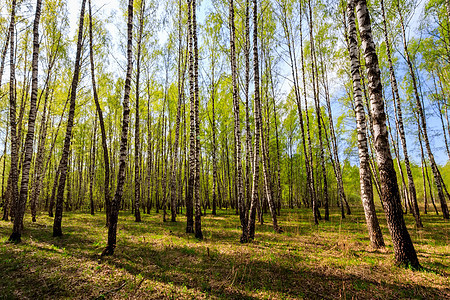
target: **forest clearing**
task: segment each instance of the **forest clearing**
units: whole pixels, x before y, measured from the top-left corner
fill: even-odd
[[[0,2],[0,211],[0,298],[159,299],[354,299],[388,299],[393,298],[450,299],[449,187],[450,174],[450,0],[213,0],[209,1],[155,0],[9,0]]]
[[[449,226],[438,216],[431,214],[423,216],[424,228],[418,229],[408,226],[420,260],[424,269],[420,271],[394,266],[392,243],[388,237],[386,225],[381,226],[386,238],[386,251],[375,251],[368,249],[368,240],[365,220],[361,210],[354,210],[354,214],[342,220],[337,210],[331,213],[329,222],[322,222],[317,226],[313,225],[309,210],[301,209],[293,211],[283,211],[279,222],[285,231],[282,235],[274,233],[270,225],[258,225],[255,240],[247,245],[239,243],[238,217],[231,211],[219,210],[216,216],[208,214],[203,217],[204,231],[204,240],[200,241],[185,233],[183,223],[162,222],[160,214],[142,215],[142,223],[135,223],[129,211],[120,215],[118,235],[118,246],[114,255],[101,258],[100,254],[106,242],[106,229],[104,225],[105,214],[68,213],[66,218],[65,235],[61,238],[52,237],[51,229],[52,219],[44,215],[39,216],[37,223],[31,223],[29,219],[25,219],[26,233],[22,245],[4,244],[0,247],[2,278],[0,282],[1,298],[40,299],[64,298],[83,299],[315,299],[450,299],[450,255]],[[0,240],[5,240],[9,233],[7,223],[0,220]],[[406,216],[406,224],[413,224],[413,216]]]

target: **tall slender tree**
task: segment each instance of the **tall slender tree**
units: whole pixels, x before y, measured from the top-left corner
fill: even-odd
[[[9,29],[10,47],[10,71],[9,94],[9,115],[10,131],[11,139],[10,137],[11,147],[10,146],[11,155],[10,170],[8,180],[4,208],[3,220],[7,221],[8,219],[9,205],[13,206],[18,199],[18,145],[17,141],[18,137],[17,133],[16,110],[17,102],[16,104],[15,81],[15,38],[14,34],[15,26],[15,20],[16,0],[13,0],[11,7],[11,17]]]
[[[252,239],[254,239],[255,231],[256,211],[259,195],[258,191],[259,189],[259,159],[261,132],[261,117],[260,107],[261,109],[260,100],[260,83],[259,68],[258,45],[258,9],[257,0],[252,0],[253,4],[253,58],[254,80],[254,100],[255,130],[254,139],[255,137],[253,156],[253,163],[252,196],[250,206],[250,211],[248,221],[247,232],[243,232],[241,238],[241,242],[247,242]]]
[[[408,152],[404,127],[400,96],[399,94],[397,82],[392,59],[390,41],[388,35],[386,16],[385,12],[384,1],[382,0],[380,1],[383,20],[383,29],[386,46],[387,58],[388,58],[389,68],[391,87],[393,92],[395,115],[396,126],[399,134],[403,152],[408,181],[409,196],[410,198],[412,211],[416,222],[416,226],[420,228],[423,227],[420,216],[417,200],[415,184],[413,179],[411,167]]]
[[[284,2],[280,4],[281,12],[281,20],[286,40],[288,47],[289,59],[291,66],[291,72],[293,79],[293,83],[294,91],[297,107],[298,116],[299,118],[301,138],[303,149],[304,158],[306,174],[306,189],[308,195],[315,196],[313,184],[311,181],[311,176],[309,155],[304,124],[302,102],[302,97],[300,94],[300,90],[297,66],[295,39],[292,38],[292,26],[288,23],[287,6]],[[304,85],[306,85],[304,73],[303,50],[301,55],[302,65],[302,72]],[[302,11],[302,3],[299,1],[300,19],[300,23],[301,25]],[[300,29],[300,39],[301,47],[303,49],[302,32]],[[305,101],[306,103],[306,88],[304,90]]]
[[[305,111],[306,121],[305,119],[308,144],[309,172],[310,181],[309,179],[310,186],[309,190],[310,194],[312,210],[313,210],[314,222],[317,225],[320,218],[318,207],[318,202],[315,184],[314,169],[314,162],[312,153],[312,149],[311,134],[309,117],[308,108],[307,91],[306,80],[306,65],[304,52],[303,41],[303,32],[304,31],[300,30],[300,47],[301,65],[302,75],[303,95],[305,106]],[[299,1],[300,6],[300,10],[299,27],[302,28],[302,14],[303,8],[302,1]]]
[[[360,173],[360,184],[361,198],[363,206],[370,239],[372,247],[376,249],[381,248],[385,246],[381,230],[376,213],[373,197],[373,190],[370,167],[369,160],[370,162],[367,134],[367,125],[362,97],[361,82],[359,53],[354,10],[355,8],[354,0],[349,0],[347,5],[348,23],[348,46],[351,63],[351,70],[353,85],[354,108],[355,112],[358,138],[358,150],[360,165],[359,171]]]
[[[245,71],[244,85],[245,107],[245,120],[246,142],[246,184],[246,208],[245,210],[246,214],[245,219],[248,219],[248,209],[250,205],[252,194],[251,196],[250,177],[252,166],[251,167],[252,153],[252,139],[250,127],[250,98],[249,94],[250,78],[250,0],[245,0],[245,26],[244,49]]]
[[[191,0],[192,8],[192,16],[191,20],[193,45],[194,63],[193,67],[194,75],[194,97],[195,101],[194,104],[195,136],[194,134],[195,142],[195,148],[193,149],[195,152],[194,158],[195,166],[194,173],[195,171],[194,188],[195,219],[195,237],[198,239],[203,239],[203,235],[201,227],[201,210],[200,187],[200,130],[199,107],[199,89],[198,76],[199,78],[198,69],[198,56],[199,58],[198,50],[197,27],[196,10],[197,8],[195,0]]]
[[[241,226],[243,231],[246,230],[247,224],[243,191],[242,169],[241,150],[240,112],[240,105],[238,85],[238,75],[236,57],[236,48],[235,43],[236,39],[235,34],[235,23],[234,0],[229,0],[229,16],[230,38],[230,55],[232,78],[232,93],[234,117],[234,137],[235,141],[234,146],[235,173],[236,179],[235,181],[237,193],[236,194]]]
[[[382,191],[383,204],[388,226],[392,238],[396,262],[403,265],[408,265],[416,269],[420,267],[416,252],[404,221],[396,175],[390,151],[382,93],[382,86],[378,58],[373,40],[371,24],[369,12],[367,6],[366,0],[357,0],[356,7],[359,29],[367,72],[368,84],[372,117],[373,117],[374,141],[378,167],[380,172],[380,182]]]
[[[79,79],[81,63],[81,56],[84,22],[85,6],[86,0],[82,0],[79,22],[77,45],[74,73],[70,90],[70,104],[63,149],[62,155],[58,169],[59,171],[59,180],[54,182],[58,184],[57,193],[55,214],[53,228],[53,236],[62,236],[62,230],[61,225],[62,221],[63,205],[65,185],[68,169],[68,162],[75,114],[76,100],[76,96]]]
[[[323,203],[325,207],[325,214],[324,219],[329,221],[329,207],[328,200],[329,196],[328,193],[327,176],[325,162],[322,132],[321,112],[319,96],[318,73],[316,53],[315,50],[315,44],[313,34],[313,16],[311,4],[311,0],[308,0],[309,16],[309,30],[311,51],[310,52],[312,66],[311,67],[314,103],[315,103],[316,118],[318,130],[319,145],[320,161],[322,171],[323,187]],[[319,214],[318,208],[314,208],[314,214]],[[319,216],[316,217],[320,220]]]
[[[190,108],[190,122],[189,145],[189,170],[188,187],[186,195],[186,214],[187,220],[186,229],[186,233],[194,233],[194,200],[195,162],[195,149],[196,145],[195,136],[195,99],[194,66],[193,33],[192,23],[193,13],[192,11],[194,8],[192,4],[192,0],[188,0],[188,44],[189,66],[189,86]]]
[[[140,176],[141,169],[140,160],[141,156],[140,133],[140,112],[139,114],[140,106],[139,102],[140,98],[140,82],[141,60],[141,51],[143,34],[144,20],[145,4],[145,0],[142,0],[140,4],[139,27],[138,37],[137,44],[137,57],[136,80],[135,113],[135,156],[135,188],[134,192],[135,202],[134,213],[136,222],[141,222],[140,206],[141,198],[141,174]]]
[[[182,10],[182,4],[181,0],[179,0],[178,3],[179,7],[178,8],[179,17],[178,24],[178,60],[177,64],[178,72],[177,77],[178,75],[178,99],[176,119],[175,132],[175,139],[173,147],[173,159],[172,163],[171,186],[171,221],[174,222],[176,221],[177,208],[177,200],[178,192],[176,188],[177,178],[177,169],[180,164],[178,154],[179,148],[180,130],[181,108],[183,100],[184,94],[184,83],[186,64],[184,61],[185,59],[183,53],[182,30],[182,22],[181,18]]]
[[[130,114],[129,102],[131,86],[131,78],[133,65],[132,58],[132,42],[133,20],[133,0],[128,0],[127,41],[127,66],[123,104],[123,114],[121,135],[120,142],[120,149],[119,168],[117,178],[117,185],[115,194],[112,200],[110,214],[108,230],[108,243],[106,247],[102,252],[102,256],[109,255],[113,255],[116,246],[118,215],[122,200],[125,180],[125,173],[128,150],[127,146],[128,144],[128,133]]]
[[[20,192],[18,201],[15,202],[15,214],[13,230],[9,240],[15,242],[21,242],[21,232],[23,228],[23,219],[28,196],[29,184],[29,174],[33,152],[33,147],[36,115],[37,111],[38,83],[38,73],[39,51],[39,24],[41,12],[41,0],[37,0],[35,16],[33,27],[33,47],[32,70],[32,90],[30,102],[30,108],[28,124],[28,129],[25,141],[24,150],[24,157],[22,169],[22,176]]]
[[[419,116],[420,123],[422,127],[423,137],[431,166],[436,187],[438,191],[438,194],[444,219],[449,219],[450,216],[444,193],[445,187],[440,179],[438,167],[435,161],[433,153],[430,144],[428,134],[427,124],[426,120],[423,106],[420,97],[418,88],[416,75],[414,69],[413,63],[411,59],[410,52],[407,44],[403,14],[398,1],[396,3],[401,25],[403,45],[405,57],[408,66],[408,70],[411,77],[414,93],[414,99],[416,100],[416,104],[417,112]]]
[[[103,154],[105,176],[104,181],[104,191],[106,214],[106,223],[108,226],[109,223],[111,195],[110,180],[111,182],[109,153],[107,143],[105,124],[102,110],[100,106],[96,85],[95,73],[95,69],[93,47],[93,30],[92,19],[91,0],[89,0],[89,53],[91,73],[91,77],[93,93],[94,100],[96,108],[96,112],[98,116],[101,133],[101,138]]]

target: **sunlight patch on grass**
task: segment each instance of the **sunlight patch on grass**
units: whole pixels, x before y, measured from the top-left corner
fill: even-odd
[[[104,214],[89,215],[80,213],[65,213],[63,221],[63,238],[51,237],[53,220],[44,214],[38,216],[38,223],[32,223],[26,217],[23,243],[17,245],[1,242],[0,247],[0,269],[5,275],[0,282],[0,289],[7,298],[62,298],[123,299],[127,298],[148,299],[280,299],[356,297],[361,298],[399,298],[403,297],[444,299],[450,297],[449,282],[450,266],[449,223],[431,214],[423,216],[424,229],[415,230],[413,218],[409,215],[405,217],[421,263],[426,271],[417,272],[393,266],[392,243],[386,227],[383,215],[379,214],[385,240],[388,246],[385,251],[370,251],[363,212],[355,209],[352,215],[341,220],[338,211],[332,211],[330,222],[321,221],[317,227],[312,224],[311,212],[306,209],[283,211],[279,221],[286,233],[280,235],[273,232],[269,215],[265,215],[265,225],[257,225],[255,240],[247,245],[239,243],[240,232],[238,216],[226,211],[218,211],[218,216],[207,215],[202,218],[205,239],[201,242],[185,232],[184,216],[178,216],[179,221],[163,223],[160,215],[143,215],[143,222],[137,224],[130,212],[121,212],[119,219],[117,247],[114,256],[99,259],[99,253],[106,244],[107,236]],[[6,241],[13,226],[10,222],[0,221],[0,240]]]

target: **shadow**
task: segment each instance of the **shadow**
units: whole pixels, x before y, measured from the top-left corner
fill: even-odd
[[[262,226],[258,225],[256,240],[248,245],[238,243],[240,229],[230,220],[237,221],[238,217],[230,215],[223,219],[212,217],[205,219],[205,241],[199,242],[192,236],[184,233],[185,222],[162,222],[160,216],[143,216],[143,223],[135,223],[130,215],[120,214],[118,244],[114,256],[99,258],[98,254],[105,245],[106,237],[103,218],[74,214],[70,218],[76,221],[63,225],[63,238],[51,238],[52,227],[47,225],[49,219],[33,225],[25,221],[24,243],[17,245],[0,244],[0,273],[4,277],[0,281],[0,299],[49,298],[102,298],[169,299],[188,298],[243,299],[259,299],[265,297],[277,299],[292,298],[321,299],[352,298],[391,299],[412,298],[443,299],[450,298],[450,289],[445,287],[441,289],[423,285],[400,282],[396,284],[376,279],[376,275],[357,276],[339,268],[307,261],[312,252],[295,253],[302,247],[295,245],[283,249],[275,245],[282,236],[284,243],[291,241],[289,237],[274,234],[269,223]],[[298,237],[311,233],[310,227],[283,224],[283,228]],[[0,236],[7,237],[10,229],[9,223],[3,221],[0,225]],[[448,268],[438,263],[421,272],[438,273],[438,268]],[[308,243],[308,251],[315,251],[314,248],[327,248],[319,242]],[[391,257],[393,253],[374,253],[384,259]],[[443,271],[439,275],[448,278],[448,274]]]

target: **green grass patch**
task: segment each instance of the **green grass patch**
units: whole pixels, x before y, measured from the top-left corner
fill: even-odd
[[[185,232],[185,216],[178,216],[178,223],[162,222],[162,215],[143,215],[142,223],[134,223],[134,217],[128,212],[120,212],[117,245],[115,256],[99,258],[107,239],[104,214],[65,213],[63,220],[63,238],[52,238],[52,219],[41,213],[36,223],[31,223],[27,214],[24,223],[23,243],[16,245],[5,242],[12,229],[12,223],[0,221],[0,299],[52,299],[63,298],[86,299],[239,299],[366,298],[377,299],[403,298],[450,299],[450,262],[449,223],[432,214],[423,215],[424,228],[419,230],[414,227],[414,219],[409,215],[404,216],[424,271],[418,272],[394,266],[392,245],[383,216],[379,214],[387,247],[385,251],[370,251],[363,212],[356,209],[342,221],[338,210],[331,210],[331,222],[321,221],[318,226],[313,226],[311,213],[307,208],[293,211],[283,210],[279,222],[284,230],[284,234],[275,234],[271,228],[270,215],[265,215],[265,225],[257,225],[255,241],[248,244],[239,244],[240,231],[238,217],[230,211],[219,211],[217,216],[207,215],[202,218],[205,239],[201,242]]]

